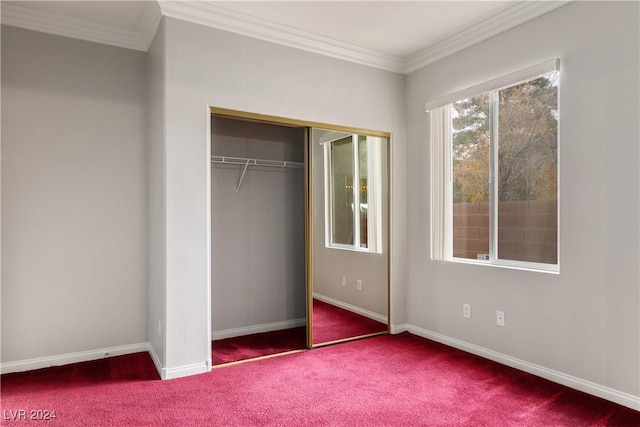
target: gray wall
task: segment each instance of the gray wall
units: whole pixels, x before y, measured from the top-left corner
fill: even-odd
[[[212,330],[214,334],[233,329],[244,329],[234,334],[243,335],[259,327],[274,328],[270,324],[281,322],[291,327],[298,320],[306,321],[305,237],[304,170],[249,166],[245,174],[240,189],[236,190],[243,166],[212,164],[211,175],[212,256],[211,260]],[[212,155],[304,162],[305,129],[213,117],[211,135]]]
[[[166,348],[165,283],[166,269],[165,256],[166,239],[165,225],[166,221],[165,172],[165,116],[164,111],[166,78],[165,73],[166,62],[165,57],[165,40],[164,21],[161,21],[155,37],[147,55],[147,129],[148,203],[149,208],[148,217],[148,289],[147,293],[148,301],[148,337],[155,363],[161,367],[166,365]]]
[[[137,52],[2,26],[2,324],[2,362],[7,362],[147,342],[147,218],[145,128],[145,54]]]
[[[370,68],[165,17],[166,45],[165,127],[166,265],[166,366],[170,376],[206,371],[210,350],[209,336],[211,328],[209,282],[210,255],[207,244],[209,230],[208,204],[210,196],[209,131],[207,105],[232,109],[355,127],[390,131],[395,137],[394,162],[401,166],[404,161],[404,76]],[[396,267],[391,271],[398,286],[397,313],[404,313],[404,299],[401,285],[404,281],[404,171],[400,166],[394,176],[395,196],[394,213],[398,219],[393,226],[396,237],[394,251]]]
[[[408,211],[409,243],[408,323],[416,327],[488,349],[623,392],[639,396],[640,325],[639,300],[639,126],[639,53],[638,2],[576,2],[415,72],[407,77],[408,148]],[[433,261],[429,259],[429,219],[428,118],[424,111],[425,101],[555,57],[561,58],[560,110],[560,275]],[[506,328],[498,328],[495,323],[495,310],[506,311]],[[472,320],[462,318],[462,303],[472,303]]]

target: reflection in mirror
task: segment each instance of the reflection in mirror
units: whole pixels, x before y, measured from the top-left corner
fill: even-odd
[[[389,288],[388,211],[389,194],[388,165],[389,140],[386,138],[313,128],[311,139],[311,147],[312,257],[310,304],[312,345],[319,345],[388,331]]]

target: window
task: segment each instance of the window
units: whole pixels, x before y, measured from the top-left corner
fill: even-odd
[[[325,156],[325,185],[329,190],[326,194],[326,247],[381,253],[382,245],[382,202],[381,195],[382,173],[381,153],[382,143],[381,138],[355,134],[331,133],[327,141],[323,141]]]
[[[444,106],[430,110],[432,155],[432,255],[434,259],[457,260],[472,260],[476,262],[552,271],[558,271],[558,87],[559,73],[555,70],[494,89],[460,96]]]

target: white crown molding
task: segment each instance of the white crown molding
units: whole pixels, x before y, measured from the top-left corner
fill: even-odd
[[[136,32],[113,27],[100,25],[33,10],[13,4],[2,3],[2,23],[31,30],[142,51],[148,51],[162,16],[166,16],[223,30],[271,42],[388,71],[407,74],[515,27],[572,2],[574,0],[522,1],[507,9],[405,58],[387,54],[250,16],[202,1],[147,1]]]
[[[144,50],[148,51],[152,43],[161,20],[162,16],[158,3],[155,1],[144,1],[144,9],[137,27],[137,31],[145,47]]]
[[[141,51],[147,51],[154,35],[161,17],[158,7],[153,8],[153,3],[149,1],[149,5],[145,9],[137,31],[129,31],[114,27],[95,24],[30,9],[12,4],[2,3],[2,24],[55,35],[68,37]]]
[[[203,25],[291,47],[385,70],[400,73],[404,73],[404,62],[402,58],[296,29],[294,28],[253,17],[204,2],[159,1],[161,12],[165,16]]]
[[[552,1],[522,1],[491,17],[477,23],[406,58],[404,73],[408,74],[430,64],[460,51],[518,26],[572,2],[573,0],[556,0]]]

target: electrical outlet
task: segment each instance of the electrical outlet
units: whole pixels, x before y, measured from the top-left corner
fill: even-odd
[[[357,289],[358,291],[362,291],[362,280],[357,280]]]
[[[470,319],[471,317],[471,305],[469,304],[463,304],[463,317],[467,319]]]
[[[347,286],[347,281],[346,276],[342,276],[342,286]]]
[[[505,327],[505,313],[502,311],[496,311],[496,318],[497,326]]]

